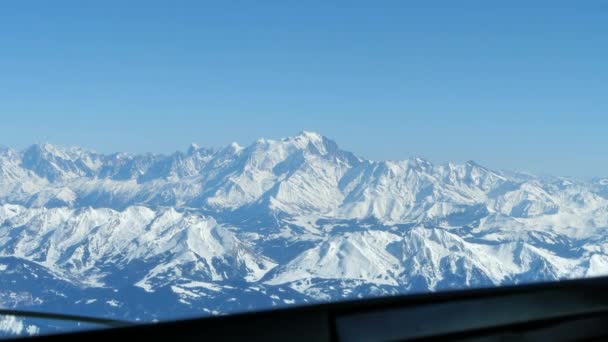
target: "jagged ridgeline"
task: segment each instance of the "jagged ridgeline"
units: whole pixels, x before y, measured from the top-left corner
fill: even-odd
[[[260,139],[246,148],[234,143],[222,149],[192,148],[169,155],[100,154],[79,148],[61,148],[47,144],[35,145],[23,151],[0,149],[0,306],[47,310],[145,320],[235,312],[310,302],[476,286],[487,286],[608,274],[608,180],[586,181],[493,171],[473,162],[435,165],[419,157],[403,161],[368,161],[340,149],[336,143],[315,133],[304,132],[294,137],[281,140]]]

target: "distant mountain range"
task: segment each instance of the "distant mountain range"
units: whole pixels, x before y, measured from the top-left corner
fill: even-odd
[[[421,158],[398,161],[368,161],[341,149],[332,140],[314,133],[305,132],[283,140],[260,139],[246,148],[233,144],[217,150],[191,146],[187,151],[166,155],[99,154],[79,148],[62,148],[47,144],[35,145],[23,151],[0,149],[0,306],[103,316],[132,320],[148,320],[264,309],[277,306],[393,294],[593,276],[608,273],[608,178],[589,181],[494,171],[472,162],[435,165]]]

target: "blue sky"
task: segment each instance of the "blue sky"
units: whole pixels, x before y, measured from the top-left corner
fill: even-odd
[[[484,2],[390,1],[110,1],[8,1],[0,3],[0,144],[21,148],[35,142],[46,141],[62,145],[80,145],[100,151],[163,152],[186,149],[189,143],[215,147],[234,141],[247,144],[259,137],[281,138],[304,130],[317,131],[335,140],[344,148],[371,159],[401,159],[418,154],[437,162],[473,160],[494,168],[523,169],[535,172],[585,177],[608,175],[608,65],[608,6],[598,1],[574,2],[509,2],[509,7],[492,7]]]

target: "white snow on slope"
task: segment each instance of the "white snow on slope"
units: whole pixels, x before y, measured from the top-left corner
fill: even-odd
[[[63,148],[47,144],[32,146],[24,151],[0,150],[0,256],[12,256],[32,261],[89,286],[112,287],[118,279],[152,292],[164,286],[184,296],[222,291],[235,284],[283,285],[316,298],[332,298],[337,287],[354,296],[363,286],[376,285],[371,291],[417,291],[469,286],[482,286],[608,274],[608,190],[605,180],[587,181],[494,171],[473,162],[436,164],[418,157],[402,161],[367,161],[339,148],[336,143],[316,133],[303,132],[293,137],[278,140],[260,139],[245,148],[235,143],[216,150],[192,146],[185,152],[163,155],[100,154],[79,148]]]

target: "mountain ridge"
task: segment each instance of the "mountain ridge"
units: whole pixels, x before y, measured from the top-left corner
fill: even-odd
[[[556,177],[548,178],[493,170],[473,162],[434,164],[418,156],[402,161],[368,161],[342,149],[335,142],[319,134],[305,131],[291,138],[259,139],[246,147],[234,143],[216,150],[195,146],[170,154],[100,154],[80,148],[62,148],[46,144],[34,145],[20,152],[9,149],[0,152],[0,278],[22,280],[0,290],[0,306],[50,309],[63,305],[95,315],[144,320],[171,318],[161,308],[168,305],[175,316],[219,314],[311,302],[481,286],[493,286],[608,274],[608,184],[603,178],[587,181]],[[35,287],[36,276],[54,281]]]

